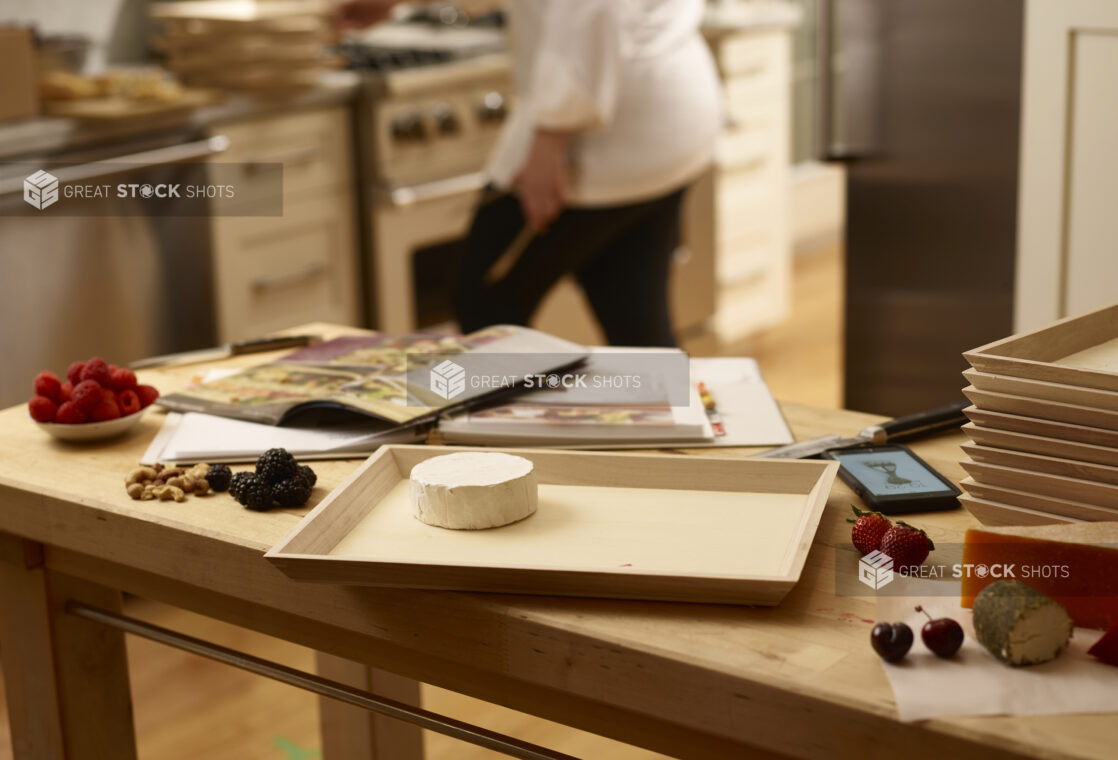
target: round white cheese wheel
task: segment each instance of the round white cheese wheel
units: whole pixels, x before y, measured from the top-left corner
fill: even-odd
[[[443,528],[472,530],[499,527],[528,517],[537,510],[537,481],[532,462],[522,457],[494,452],[463,452],[433,457],[414,466],[410,476],[410,493],[414,516],[422,522]]]

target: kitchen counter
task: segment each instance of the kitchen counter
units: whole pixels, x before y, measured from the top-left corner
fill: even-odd
[[[223,102],[197,109],[184,118],[178,115],[107,124],[94,124],[74,119],[48,116],[0,124],[0,159],[10,160],[26,157],[36,157],[65,150],[168,130],[194,127],[201,128],[218,123],[260,115],[344,102],[353,98],[361,84],[361,75],[351,71],[335,71],[325,74],[316,86],[287,97],[274,98],[232,93]],[[703,18],[702,31],[709,36],[750,29],[793,27],[801,21],[802,13],[796,5],[782,0],[754,0],[749,2],[727,2],[709,5]]]
[[[0,412],[0,622],[0,640],[16,758],[95,757],[136,758],[123,634],[65,612],[68,600],[118,613],[123,590],[309,646],[353,667],[371,666],[676,756],[694,758],[794,757],[812,760],[863,760],[901,754],[914,760],[1112,759],[1118,730],[1115,714],[964,717],[901,723],[884,670],[867,639],[876,612],[873,597],[836,594],[836,568],[850,552],[849,504],[856,500],[847,485],[836,481],[800,582],[780,605],[772,608],[351,587],[293,582],[262,557],[359,464],[353,460],[315,463],[320,482],[310,505],[260,514],[239,508],[226,494],[190,499],[184,504],[129,499],[121,477],[140,459],[163,417],[151,411],[132,435],[97,444],[63,445],[36,429],[21,405]],[[782,408],[798,439],[857,431],[881,417],[784,403]],[[953,481],[960,480],[960,432],[911,443],[918,454]],[[975,520],[962,509],[921,514],[917,520],[937,542],[958,542]],[[186,365],[140,373],[166,393],[183,387],[199,368]],[[361,715],[345,724],[368,747],[372,722]],[[279,356],[262,354],[224,359],[219,366],[248,366]],[[294,329],[332,337],[350,330],[315,323]],[[747,456],[753,449],[698,449],[694,456]],[[341,746],[345,729],[335,725],[323,740]],[[351,758],[355,753],[325,746],[323,757]],[[418,754],[399,751],[386,756],[411,760]]]
[[[69,118],[43,117],[8,123],[0,124],[0,158],[11,160],[18,157],[32,157],[90,145],[174,129],[199,128],[255,116],[347,102],[354,98],[361,83],[360,75],[350,71],[333,71],[324,75],[316,86],[285,97],[264,97],[231,92],[222,102],[196,109],[185,118],[179,115],[100,125]]]

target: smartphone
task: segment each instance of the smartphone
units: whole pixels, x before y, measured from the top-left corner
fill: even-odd
[[[951,509],[959,506],[957,498],[962,492],[904,445],[887,445],[829,450],[822,453],[823,458],[835,460],[841,464],[839,476],[848,485],[874,510],[887,514],[896,514],[922,511]]]

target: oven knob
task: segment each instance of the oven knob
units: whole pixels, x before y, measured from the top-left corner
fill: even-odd
[[[416,114],[408,114],[394,118],[391,124],[391,132],[393,139],[399,142],[413,142],[424,141],[427,137],[426,128],[421,118]]]
[[[486,123],[497,123],[503,121],[507,113],[504,97],[499,92],[491,91],[484,95],[478,109],[478,116],[481,122]]]
[[[440,104],[433,109],[432,115],[437,131],[440,135],[453,135],[460,132],[460,124],[458,119],[454,112],[448,105]]]

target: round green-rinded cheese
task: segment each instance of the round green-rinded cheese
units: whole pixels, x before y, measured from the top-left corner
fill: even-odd
[[[1065,649],[1072,634],[1073,622],[1064,607],[1052,599],[1021,581],[1013,580],[1002,580],[989,585],[978,594],[973,604],[973,622],[977,640],[999,659],[1013,666],[1037,664],[1053,660]]]

